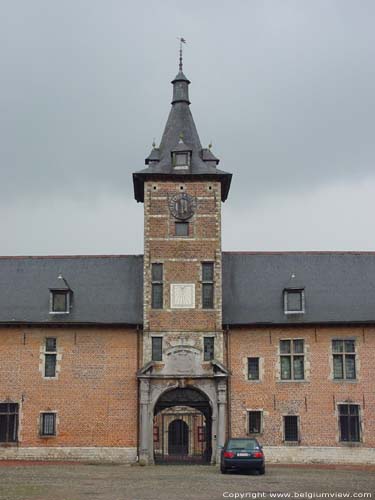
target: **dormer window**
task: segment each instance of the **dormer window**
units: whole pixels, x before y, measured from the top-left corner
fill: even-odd
[[[290,314],[303,314],[305,311],[305,300],[304,289],[294,289],[284,289],[284,313],[289,315]]]
[[[51,293],[51,312],[54,313],[69,313],[69,291],[60,291],[52,290]]]
[[[173,153],[173,165],[175,169],[185,169],[189,168],[190,164],[190,152],[177,152]]]
[[[69,285],[62,275],[60,274],[55,282],[49,289],[50,291],[50,314],[70,314],[71,305],[72,291]]]

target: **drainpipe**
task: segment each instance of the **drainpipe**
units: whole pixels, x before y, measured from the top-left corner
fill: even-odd
[[[227,368],[229,373],[227,381],[227,437],[229,438],[231,435],[231,355],[230,334],[229,325],[227,325],[225,330],[226,336],[225,334],[226,342],[226,362]]]

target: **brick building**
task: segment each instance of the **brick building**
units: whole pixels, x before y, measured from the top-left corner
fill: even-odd
[[[217,168],[219,162],[210,149],[202,148],[190,109],[189,83],[181,68],[173,81],[172,106],[159,148],[154,147],[146,160],[146,168],[133,174],[135,199],[144,205],[144,256],[0,257],[0,458],[52,458],[127,461],[177,461],[216,462],[226,436],[257,436],[264,445],[269,460],[288,461],[375,462],[375,286],[375,254],[355,252],[303,252],[271,253],[221,252],[221,206],[229,194],[231,174]]]

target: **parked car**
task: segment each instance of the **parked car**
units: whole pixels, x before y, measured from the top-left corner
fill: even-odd
[[[262,447],[255,438],[229,438],[223,448],[221,454],[221,462],[220,469],[223,474],[230,470],[257,470],[261,474],[265,474],[265,459]]]

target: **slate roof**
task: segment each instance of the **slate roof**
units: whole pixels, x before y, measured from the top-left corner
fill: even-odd
[[[223,252],[223,323],[232,325],[249,324],[299,324],[375,322],[375,253],[367,252],[305,252],[259,253]],[[305,288],[305,314],[284,315],[283,290],[289,287]],[[295,278],[291,278],[294,273]]]
[[[223,252],[223,325],[237,325],[359,323],[375,323],[375,252],[312,252],[258,253]],[[143,256],[114,256],[32,257],[0,257],[0,323],[95,324],[142,324],[143,304]],[[49,289],[54,288],[59,274],[63,276],[73,293],[71,314],[66,315],[49,315]],[[301,315],[285,315],[283,305],[283,289],[291,286],[305,288],[306,312]]]
[[[197,178],[214,179],[220,181],[222,185],[222,201],[227,200],[232,174],[218,169],[215,165],[220,162],[212,153],[208,153],[202,147],[200,140],[189,105],[188,85],[191,83],[181,71],[172,82],[173,86],[173,94],[172,105],[163,134],[159,148],[153,150],[145,161],[147,168],[133,174],[134,192],[136,201],[144,202],[144,182],[149,179],[168,177],[185,179],[190,178]],[[192,152],[190,169],[176,171],[172,164],[172,151],[177,149],[180,138]]]
[[[83,323],[106,324],[142,324],[143,284],[143,256],[78,256],[72,257],[0,257],[0,323]],[[72,308],[70,314],[49,314],[50,289],[56,288],[57,277],[61,273],[72,291]]]

